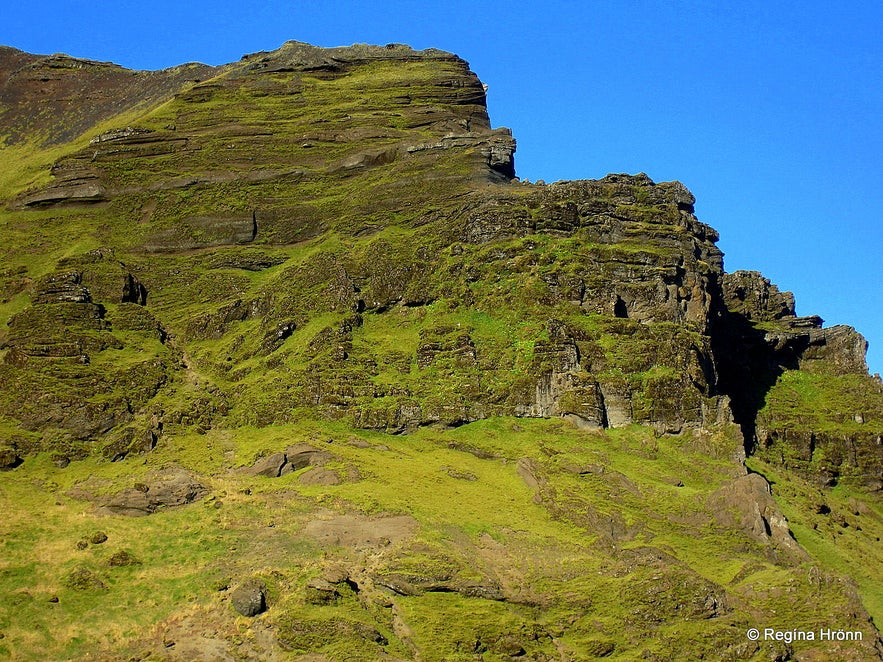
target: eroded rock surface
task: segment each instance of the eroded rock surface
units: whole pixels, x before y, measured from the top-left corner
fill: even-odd
[[[201,499],[209,493],[209,489],[201,483],[189,472],[179,467],[170,467],[134,487],[126,489],[107,499],[101,500],[102,509],[111,514],[135,517],[149,515],[161,509],[184,506]]]

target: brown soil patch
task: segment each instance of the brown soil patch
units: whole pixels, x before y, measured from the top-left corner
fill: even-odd
[[[320,515],[315,519],[310,520],[304,527],[304,533],[315,540],[320,544],[328,546],[359,547],[380,547],[401,541],[414,535],[419,527],[418,523],[412,516],[404,515],[371,518],[355,515],[330,515],[324,516]]]

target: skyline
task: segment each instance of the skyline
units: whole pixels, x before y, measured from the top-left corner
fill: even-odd
[[[881,177],[883,173],[883,65],[875,27],[883,23],[883,8],[852,6],[834,7],[818,2],[770,7],[755,1],[724,9],[700,2],[634,2],[622,7],[561,2],[541,7],[510,7],[505,12],[488,3],[334,3],[335,10],[275,1],[248,8],[231,3],[153,3],[149,8],[131,3],[42,3],[40,8],[12,7],[0,29],[1,44],[36,53],[63,53],[139,69],[163,68],[195,60],[214,65],[234,61],[246,53],[274,49],[291,38],[321,46],[399,42],[418,49],[434,47],[459,54],[489,87],[488,104],[492,125],[510,127],[518,143],[515,174],[530,181],[599,178],[610,172],[645,172],[656,181],[680,180],[696,195],[696,216],[719,231],[727,271],[759,270],[782,290],[794,291],[799,315],[819,314],[828,325],[851,324],[869,340],[868,362],[872,373],[883,372],[883,295],[876,264],[883,243]]]

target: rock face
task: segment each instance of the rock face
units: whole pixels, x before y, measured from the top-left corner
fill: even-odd
[[[710,499],[711,506],[721,525],[740,528],[751,538],[757,542],[768,545],[774,558],[782,555],[786,561],[797,563],[809,561],[809,557],[793,538],[789,529],[787,521],[772,498],[769,485],[763,477],[757,474],[748,474],[732,481],[715,492]]]
[[[842,475],[848,475],[874,490],[882,488],[883,469],[879,425],[883,411],[881,382],[868,376],[865,360],[867,341],[851,327],[841,325],[823,329],[823,320],[817,316],[797,317],[794,312],[794,296],[789,292],[781,292],[758,272],[738,272],[722,276],[724,310],[713,338],[721,376],[721,388],[730,394],[734,415],[742,427],[748,452],[801,471],[824,485],[833,486]]]
[[[881,469],[879,390],[866,375],[864,340],[849,327],[823,328],[820,318],[794,316],[794,298],[755,272],[725,273],[715,231],[694,217],[694,196],[679,182],[655,183],[645,175],[610,175],[599,180],[530,185],[514,182],[514,141],[507,129],[491,129],[483,86],[464,60],[439,50],[418,51],[399,45],[323,49],[294,42],[214,70],[196,66],[147,74],[62,57],[42,59],[6,49],[1,53],[10,137],[28,104],[32,70],[68,71],[71,85],[115,94],[140,79],[146,101],[175,95],[137,122],[90,135],[88,147],[67,149],[52,167],[49,184],[30,188],[10,200],[13,217],[66,211],[92,231],[99,248],[52,261],[22,294],[20,271],[10,271],[3,287],[21,298],[3,339],[3,383],[25,385],[2,393],[0,411],[29,433],[62,432],[30,447],[66,445],[66,455],[81,456],[105,434],[104,454],[113,459],[154,447],[165,425],[272,424],[308,417],[342,419],[356,426],[400,433],[427,425],[453,426],[493,416],[563,417],[586,429],[646,425],[662,433],[738,424],[748,453],[764,447],[779,460],[808,462],[806,470],[855,475],[871,485]],[[775,404],[782,379],[818,379],[829,373],[841,381],[824,387],[847,395],[846,428],[788,414]],[[201,394],[188,391],[198,417],[151,403],[192,367],[226,385]],[[146,358],[107,378],[110,357],[131,350]],[[71,128],[50,112],[45,134],[63,141]],[[260,472],[281,473],[287,461],[267,457]],[[90,122],[112,111],[99,104]],[[197,366],[182,360],[193,349]]]

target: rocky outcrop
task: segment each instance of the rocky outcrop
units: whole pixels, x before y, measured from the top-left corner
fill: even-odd
[[[810,558],[791,536],[789,525],[817,553],[838,552],[837,568],[874,558],[882,528],[872,501],[883,487],[883,385],[866,374],[863,339],[849,327],[826,328],[817,316],[797,317],[793,297],[756,272],[725,273],[715,231],[695,217],[693,196],[682,184],[623,174],[548,185],[516,181],[511,132],[490,127],[484,88],[465,62],[452,54],[397,45],[322,49],[294,42],[221,68],[187,67],[155,76],[61,56],[43,59],[0,48],[0,134],[28,159],[9,173],[0,258],[0,457],[13,507],[55,502],[50,528],[16,511],[16,534],[29,543],[52,534],[46,553],[67,568],[62,575],[30,577],[32,545],[8,544],[12,607],[46,595],[33,627],[5,626],[0,647],[33,657],[262,659],[343,655],[355,659],[573,659],[589,657],[716,659],[865,659],[878,641],[858,596],[827,558]],[[115,604],[159,578],[143,625],[118,641],[119,623],[108,615],[82,628],[51,616],[79,590],[106,591]],[[831,625],[864,631],[866,640],[815,648],[746,640],[749,624],[772,625],[794,612],[808,629]],[[166,526],[179,515],[145,517],[188,505],[186,532]],[[855,571],[864,592],[881,577],[872,562]],[[104,120],[132,107],[129,91],[144,89],[144,107]],[[64,642],[32,634],[61,623]],[[51,154],[57,161],[47,173],[28,170]],[[81,512],[64,499],[87,500],[96,510]],[[140,532],[153,543],[125,550]],[[66,116],[81,138],[68,143]],[[175,577],[168,573],[169,559],[184,563]],[[26,97],[39,93],[45,113]],[[95,108],[71,107],[85,97]]]
[[[101,203],[127,210],[130,223],[150,224],[136,234],[139,247],[149,252],[176,252],[253,242],[259,234],[270,241],[288,242],[313,236],[329,220],[322,191],[339,185],[340,180],[378,170],[386,172],[370,194],[348,196],[342,209],[343,223],[332,223],[353,232],[352,219],[392,215],[400,172],[410,172],[447,195],[468,190],[477,179],[504,182],[513,179],[515,142],[507,129],[490,130],[484,87],[465,62],[451,54],[436,50],[416,51],[404,46],[322,49],[292,41],[276,51],[246,57],[237,65],[211,71],[223,75],[179,91],[162,126],[123,126],[93,136],[88,147],[55,163],[52,182],[46,188],[26,192],[15,201],[19,209]],[[326,90],[334,85],[357,90],[362,102],[358,112],[343,114],[321,110],[329,101]],[[257,113],[244,124],[219,125],[199,109],[210,104],[213,115],[242,108],[244,103]],[[197,213],[182,214],[179,191],[183,190]],[[393,76],[386,78],[371,75],[377,65],[388,67]],[[180,84],[180,71],[156,73]],[[156,164],[171,161],[180,175]],[[135,78],[142,74],[113,68]],[[465,167],[447,168],[458,161]],[[89,71],[96,63],[83,63]]]
[[[848,381],[837,382],[846,404],[814,405],[818,421],[788,413],[780,388],[789,371],[857,380],[865,376],[864,339],[847,327],[824,328],[820,318],[795,316],[794,298],[756,272],[725,273],[715,231],[694,216],[694,196],[679,182],[653,182],[645,173],[536,186],[514,180],[514,140],[509,131],[490,127],[484,87],[465,61],[449,53],[390,45],[324,49],[294,42],[216,70],[212,78],[177,86],[169,103],[93,135],[87,147],[67,151],[53,166],[48,186],[19,193],[10,213],[38,216],[60,206],[101,235],[126,261],[107,249],[66,259],[32,282],[32,305],[13,316],[3,342],[10,376],[45,394],[48,364],[77,368],[76,387],[51,392],[44,416],[11,395],[0,408],[31,431],[58,425],[81,441],[110,433],[95,446],[113,458],[142,451],[160,439],[145,405],[177,371],[219,379],[230,393],[178,398],[178,402],[224,401],[223,407],[202,406],[198,417],[175,411],[176,425],[195,424],[202,432],[219,421],[265,425],[318,416],[397,434],[428,425],[451,427],[494,416],[562,417],[587,430],[645,425],[662,434],[739,424],[749,453],[761,447],[783,462],[805,462],[814,470],[874,473],[878,465],[872,440],[883,431]],[[63,65],[91,86],[142,74],[66,59],[41,62],[6,50],[7,71]],[[168,347],[157,356],[108,389],[88,366],[116,350],[154,351],[156,339]],[[284,452],[254,471],[278,476],[288,461]],[[827,425],[822,421],[859,416],[865,423]],[[19,273],[3,291],[20,292],[25,276]],[[308,480],[333,481],[336,474],[316,472]],[[181,80],[182,72],[166,72],[164,81]],[[176,364],[179,348],[194,357]],[[147,307],[148,290],[162,305]]]
[[[810,560],[808,555],[798,544],[791,533],[787,521],[772,496],[769,484],[761,475],[751,473],[731,481],[712,494],[709,500],[709,505],[720,525],[740,529],[752,540],[768,547],[771,557],[791,563],[800,563]]]
[[[793,294],[781,291],[758,273],[740,271],[722,276],[722,313],[711,334],[721,377],[721,390],[730,395],[735,419],[742,427],[747,452],[799,471],[812,480],[831,487],[843,476],[876,490],[883,486],[883,446],[878,442],[883,432],[883,403],[878,402],[882,387],[868,375],[865,357],[867,342],[858,332],[844,324],[825,329],[819,316],[799,317],[795,315]]]
[[[157,439],[152,429],[138,434],[121,428],[102,443],[74,448],[72,443],[89,440],[131,422],[137,410],[151,398],[168,379],[168,365],[153,352],[144,354],[139,360],[101,366],[105,353],[135,348],[141,350],[152,341],[166,342],[168,335],[160,323],[146,308],[148,293],[146,288],[127,266],[117,260],[111,250],[96,250],[60,260],[55,270],[35,280],[31,288],[31,305],[11,317],[0,347],[6,349],[0,369],[3,382],[20,384],[20,388],[5,390],[5,398],[0,398],[0,413],[15,417],[25,430],[40,431],[50,428],[62,431],[67,439],[52,441],[49,450],[58,451],[65,457],[78,457],[99,446],[111,458],[120,458],[133,451],[149,450]]]
[[[9,447],[4,445],[5,446],[0,447],[0,471],[7,471],[18,467],[24,460],[17,454],[17,450],[13,447]]]
[[[329,451],[320,450],[308,444],[302,443],[290,446],[283,452],[274,453],[258,459],[249,467],[245,468],[242,472],[250,475],[270,477],[275,478],[304,468],[310,465],[320,467],[332,459],[333,455]]]
[[[110,497],[100,501],[102,510],[110,514],[134,517],[150,515],[162,509],[180,507],[201,499],[209,493],[208,488],[202,484],[189,472],[179,467],[173,466],[153,476],[131,488],[126,489]]]
[[[722,281],[723,296],[728,310],[734,314],[742,314],[747,320],[769,321],[795,317],[795,301],[792,292],[780,292],[777,286],[755,271],[737,271],[731,274],[724,274]]]
[[[266,611],[267,610],[266,595],[266,586],[262,581],[255,579],[249,579],[242,583],[232,592],[230,597],[231,603],[236,612],[245,617],[254,617]]]

